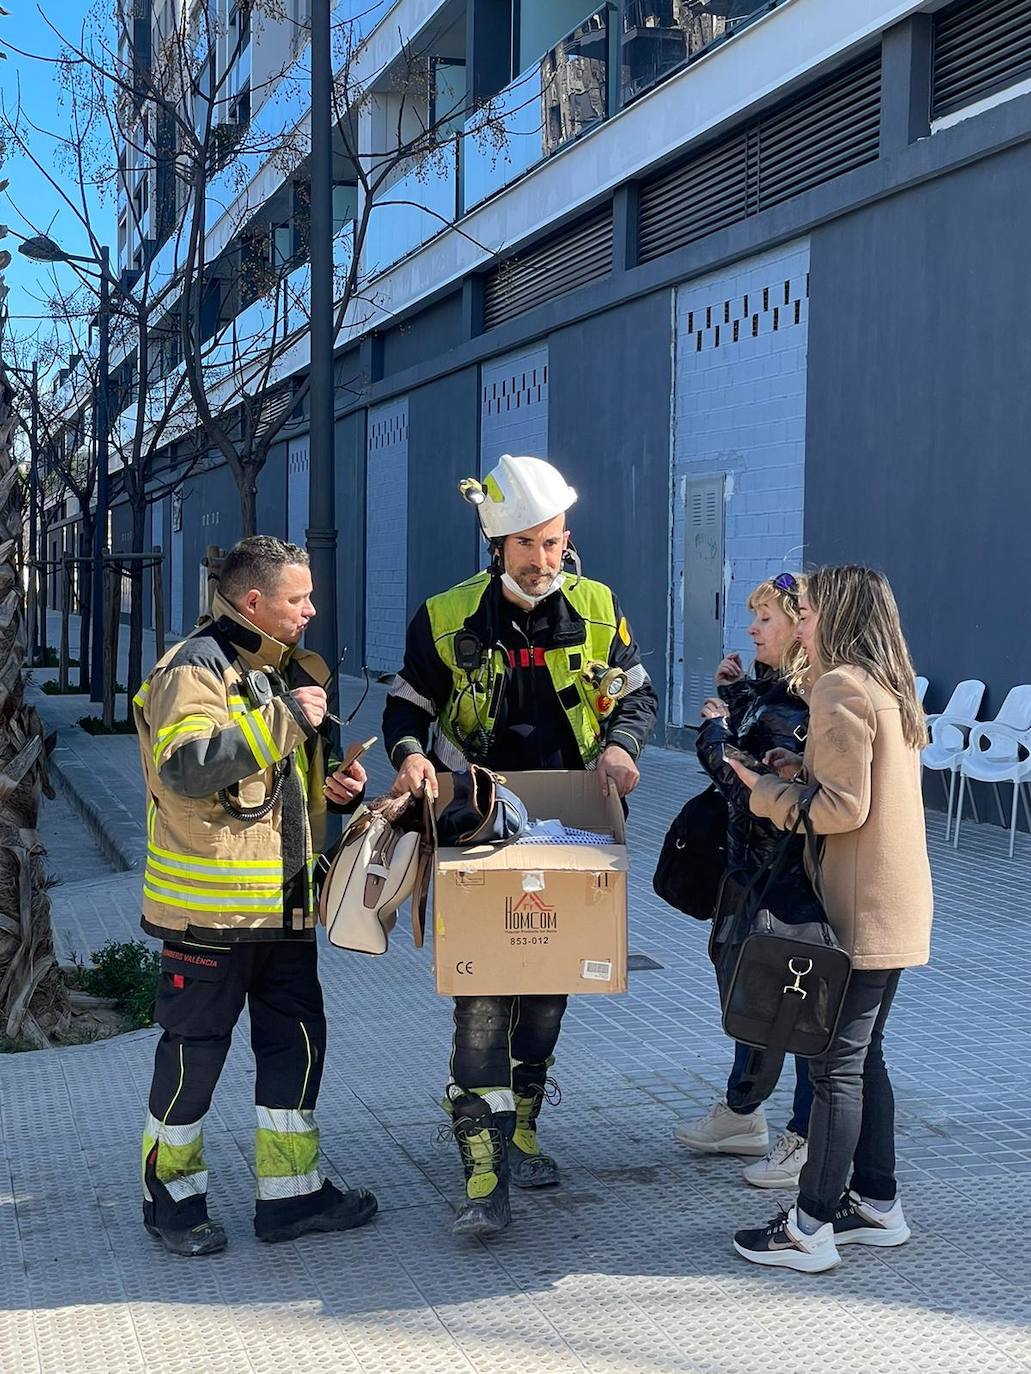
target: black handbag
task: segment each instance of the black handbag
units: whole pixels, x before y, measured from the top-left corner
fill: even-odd
[[[678,910],[699,920],[709,920],[715,911],[721,882],[726,867],[728,814],[726,802],[714,786],[710,787],[688,800],[670,826],[663,843],[653,879],[653,889],[660,898]]]
[[[824,1053],[834,1037],[851,972],[851,958],[838,941],[826,918],[819,872],[819,850],[808,812],[817,788],[809,789],[802,799],[796,822],[767,861],[719,918],[711,946],[721,995],[723,1029],[735,1040],[761,1049],[810,1057]],[[804,826],[813,876],[812,890],[778,881],[792,841],[800,826]]]

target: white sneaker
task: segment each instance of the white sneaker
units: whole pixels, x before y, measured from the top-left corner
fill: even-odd
[[[677,1122],[673,1129],[673,1138],[694,1150],[701,1152],[760,1156],[766,1154],[769,1148],[769,1134],[764,1111],[761,1105],[751,1114],[739,1114],[732,1111],[725,1102],[718,1102],[700,1119]]]
[[[734,1238],[734,1248],[745,1260],[762,1265],[789,1268],[804,1272],[822,1272],[840,1264],[840,1256],[836,1248],[834,1226],[830,1222],[823,1224],[814,1234],[807,1234],[798,1226],[796,1208],[792,1207],[789,1212],[782,1212],[764,1228],[738,1231]]]
[[[885,1247],[902,1245],[910,1238],[911,1232],[905,1220],[900,1201],[896,1198],[890,1210],[886,1212],[877,1209],[864,1202],[855,1192],[849,1191],[843,1197],[833,1219],[835,1238],[837,1245],[853,1243]]]
[[[807,1162],[808,1144],[806,1138],[792,1131],[788,1130],[781,1134],[766,1156],[745,1168],[742,1173],[745,1181],[751,1185],[760,1188],[797,1187],[802,1166]]]

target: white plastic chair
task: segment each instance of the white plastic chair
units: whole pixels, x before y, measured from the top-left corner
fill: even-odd
[[[953,846],[958,847],[964,793],[967,778],[993,784],[1002,826],[1006,824],[998,788],[1001,782],[1013,783],[1013,797],[1009,824],[1010,832],[1009,856],[1013,857],[1017,818],[1018,794],[1023,801],[1025,815],[1031,828],[1031,814],[1023,788],[1025,782],[1031,778],[1031,685],[1021,685],[1011,689],[994,721],[976,726],[970,731],[968,746],[958,764],[960,781]]]
[[[917,675],[915,679],[916,694],[918,703],[922,706],[929,685],[929,681],[926,677]]]
[[[967,748],[969,732],[977,723],[977,717],[985,691],[985,684],[978,680],[964,680],[955,687],[943,711],[926,717],[931,740],[921,753],[921,762],[923,767],[940,772],[947,799],[945,840],[949,839],[952,821],[956,775],[959,763]],[[971,800],[977,820],[977,811],[971,793]],[[947,787],[945,781],[945,773],[949,774]]]

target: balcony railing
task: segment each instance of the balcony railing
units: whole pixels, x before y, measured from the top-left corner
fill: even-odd
[[[458,140],[444,146],[411,171],[380,191],[369,219],[364,248],[364,271],[371,276],[380,273],[453,223],[459,213],[458,190]]]
[[[535,64],[523,72],[484,108],[468,118],[463,146],[463,209],[470,209],[603,120],[608,114],[608,66],[609,10],[606,5],[589,17]]]
[[[621,40],[621,98],[625,104],[705,51],[733,36],[750,23],[776,7],[783,0],[630,0],[624,7]]]

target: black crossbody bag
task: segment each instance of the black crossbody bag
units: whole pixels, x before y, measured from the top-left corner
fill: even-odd
[[[732,1039],[761,1049],[813,1057],[825,1052],[834,1037],[851,972],[851,958],[835,937],[826,917],[819,866],[819,849],[808,811],[818,787],[812,787],[804,794],[795,824],[768,860],[744,887],[739,900],[716,921],[711,950],[720,990],[724,1030]],[[804,827],[813,875],[813,888],[809,892],[778,882],[799,827]]]

